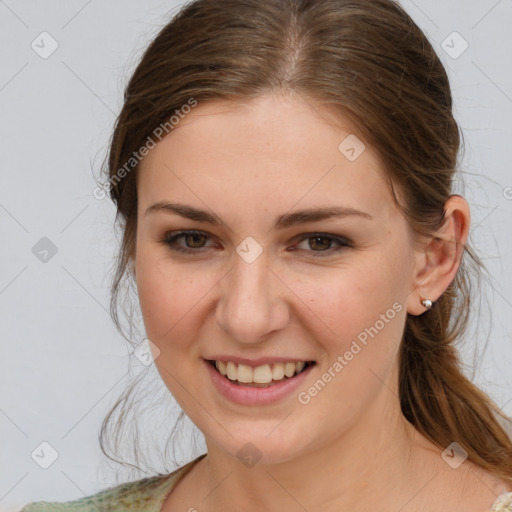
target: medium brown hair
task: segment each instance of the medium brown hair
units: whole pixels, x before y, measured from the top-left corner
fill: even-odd
[[[114,129],[107,162],[110,194],[116,205],[122,240],[112,291],[111,313],[119,329],[119,296],[123,283],[130,280],[128,269],[133,256],[137,225],[137,166],[119,178],[119,170],[144,143],[157,127],[193,98],[200,103],[212,100],[248,101],[270,91],[291,92],[321,101],[357,128],[357,136],[374,148],[381,160],[392,191],[400,190],[401,202],[393,192],[393,197],[416,234],[433,237],[443,220],[445,203],[452,193],[461,136],[452,112],[452,96],[446,71],[425,35],[398,3],[392,0],[196,0],[185,5],[150,43],[125,90],[124,103]],[[430,310],[419,316],[408,315],[400,350],[399,393],[402,413],[415,428],[443,450],[455,440],[467,451],[469,460],[502,479],[512,482],[512,442],[499,421],[510,421],[488,397],[463,375],[454,342],[462,338],[469,320],[472,298],[470,268],[481,274],[483,264],[466,243],[457,276]],[[116,427],[121,427],[131,387],[105,418],[100,435],[101,448],[110,459],[104,448],[115,410],[122,408]]]

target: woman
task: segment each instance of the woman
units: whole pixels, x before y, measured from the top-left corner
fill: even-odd
[[[462,375],[453,342],[462,336],[470,307],[469,263],[480,263],[467,244],[471,214],[466,199],[451,193],[460,141],[446,72],[425,36],[399,5],[390,0],[197,0],[184,8],[153,40],[130,80],[110,148],[108,187],[124,232],[113,298],[127,274],[135,280],[149,344],[158,370],[169,391],[205,437],[208,452],[171,474],[132,482],[68,504],[35,503],[24,510],[94,510],[210,511],[375,510],[474,512],[512,510],[512,442],[501,424],[508,420],[484,394]]]

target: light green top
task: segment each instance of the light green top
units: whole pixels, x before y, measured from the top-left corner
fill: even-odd
[[[498,496],[493,505],[490,512],[512,512],[512,492],[507,492],[509,493],[504,493]]]
[[[166,498],[182,477],[200,460],[207,455],[204,454],[168,475],[150,477],[140,480],[123,484],[80,499],[67,502],[48,502],[44,501],[29,503],[19,512],[122,512],[126,511],[149,512],[160,512]]]
[[[122,512],[126,511],[149,512],[160,512],[166,498],[182,477],[200,460],[207,455],[204,454],[168,475],[151,477],[128,483],[102,491],[94,495],[68,502],[59,503],[55,502],[35,502],[27,505],[19,512]],[[507,492],[498,496],[489,512],[512,512],[512,492]]]

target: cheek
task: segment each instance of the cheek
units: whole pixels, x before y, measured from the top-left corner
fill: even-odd
[[[173,266],[168,262],[154,256],[141,253],[137,261],[136,272],[136,280],[139,300],[147,335],[153,341],[162,349],[169,348],[168,340],[179,340],[186,336],[190,320],[200,309],[200,300],[205,291],[204,281],[199,281],[178,266]]]
[[[407,270],[406,263],[394,258],[389,258],[382,253],[380,258],[355,275],[351,285],[352,289],[356,290],[353,300],[346,300],[344,319],[355,318],[351,334],[351,340],[358,340],[359,344],[368,354],[369,358],[393,357],[399,347],[405,314],[406,278]]]
[[[357,291],[353,301],[347,300],[342,319],[350,324],[349,336],[344,339],[342,356],[344,360],[347,391],[355,396],[361,394],[368,399],[386,382],[397,357],[402,337],[406,313],[405,304],[407,267],[405,262],[382,254],[380,261],[376,261],[363,272],[358,272],[352,285]],[[360,385],[363,382],[368,387],[365,392]]]
[[[392,373],[400,345],[406,313],[399,285],[384,272],[381,264],[378,271],[349,269],[337,280],[330,279],[329,287],[315,289],[322,292],[308,302],[317,305],[314,309],[315,316],[321,318],[322,322],[315,322],[314,338],[322,345],[326,355],[321,361],[321,371],[317,378],[328,385],[315,381],[312,387],[301,389],[301,400],[314,400],[319,413],[337,417],[340,425],[371,403],[385,386],[393,390]],[[340,404],[333,410],[333,403]]]
[[[393,303],[401,300],[400,285],[396,279],[385,270],[382,265],[372,264],[368,262],[361,265],[329,270],[323,277],[317,274],[302,278],[298,281],[294,291],[301,301],[311,312],[309,316],[315,319],[320,329],[323,325],[324,332],[338,337],[338,341],[354,335],[364,327],[375,322],[381,313],[392,307]]]
[[[333,371],[337,374],[343,373],[344,377],[338,380],[348,392],[357,394],[363,392],[358,387],[362,380],[369,379],[378,386],[379,382],[373,375],[385,376],[396,357],[401,341],[406,311],[404,303],[407,292],[407,263],[385,252],[368,254],[355,264],[334,270],[330,269],[321,280],[317,274],[301,279],[299,295],[309,311],[302,309],[312,320],[308,327],[313,333],[315,339],[322,345],[326,352],[326,358],[323,362],[325,367],[331,367],[340,355],[342,360]]]

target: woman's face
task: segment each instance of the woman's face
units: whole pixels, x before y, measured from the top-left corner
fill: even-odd
[[[343,434],[382,429],[379,419],[397,407],[397,357],[407,310],[418,297],[412,290],[415,260],[410,229],[393,202],[378,161],[370,147],[363,148],[348,126],[334,125],[327,108],[302,99],[268,94],[244,105],[219,101],[198,104],[142,161],[138,177],[138,221],[135,260],[136,279],[147,336],[157,348],[156,366],[169,390],[204,435],[208,444],[235,456],[251,455],[265,462],[282,462],[312,451],[332,446]],[[302,367],[284,363],[315,362],[295,377],[283,379],[283,372],[298,372]],[[338,209],[338,215],[309,214],[319,209]],[[229,372],[226,377],[212,367],[211,360],[221,360],[220,370]],[[197,232],[173,239],[184,230]]]

